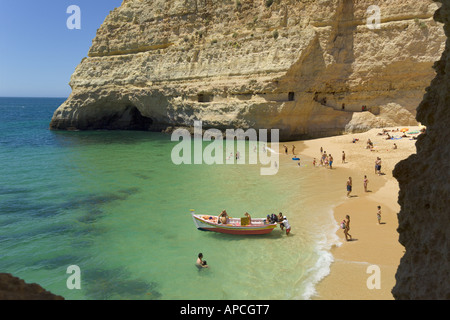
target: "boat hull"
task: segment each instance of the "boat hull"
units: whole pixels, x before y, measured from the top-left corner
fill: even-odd
[[[230,223],[226,224],[218,224],[214,221],[215,216],[208,216],[214,218],[210,220],[204,218],[205,216],[196,215],[192,214],[193,219],[196,226],[198,230],[204,231],[208,231],[226,234],[243,235],[258,235],[267,234],[273,231],[277,224],[265,224],[265,219],[252,219],[252,224],[245,226],[240,226],[240,219],[231,219]]]

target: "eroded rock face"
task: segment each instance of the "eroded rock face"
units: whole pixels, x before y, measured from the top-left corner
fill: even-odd
[[[37,284],[29,284],[25,283],[25,281],[13,276],[10,274],[0,274],[0,300],[64,300],[64,298],[60,296],[52,294],[51,292],[47,291]]]
[[[396,299],[450,299],[450,166],[449,162],[450,152],[448,140],[450,132],[450,111],[449,107],[450,95],[450,44],[448,39],[447,44],[441,59],[434,65],[437,75],[428,89],[423,101],[417,109],[417,120],[427,126],[427,132],[419,137],[416,145],[417,153],[397,165],[394,171],[394,175],[399,182],[400,187],[399,202],[401,209],[399,216],[399,240],[406,250],[396,275],[397,282],[392,292]],[[445,34],[450,37],[450,1],[445,0],[435,15],[435,20],[445,24]]]
[[[351,1],[345,0],[277,0],[269,6],[266,1],[170,0],[124,0],[121,6],[112,11],[98,31],[87,58],[77,67],[71,79],[72,95],[55,113],[50,126],[54,129],[142,129],[157,130],[178,126],[192,126],[194,120],[202,120],[204,128],[278,128],[282,139],[296,139],[342,133],[363,104],[370,110],[393,104],[397,105],[414,117],[416,108],[435,74],[431,67],[441,54],[445,41],[442,26],[431,19],[438,6],[431,0],[396,0],[380,3],[381,29],[370,29],[367,25],[368,9],[374,2],[370,0]],[[129,114],[131,109],[139,111],[138,121]],[[406,125],[402,120],[393,118],[396,125]]]

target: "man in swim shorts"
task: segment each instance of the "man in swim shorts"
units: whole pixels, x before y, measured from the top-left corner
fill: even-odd
[[[291,230],[291,227],[289,223],[289,220],[288,222],[286,215],[285,217],[284,215],[283,220],[282,222],[286,230],[286,235],[290,235],[289,234]]]

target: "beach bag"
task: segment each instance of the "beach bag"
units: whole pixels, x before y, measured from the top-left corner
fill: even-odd
[[[341,229],[345,229],[346,225],[345,227],[345,223],[343,220],[341,223]]]

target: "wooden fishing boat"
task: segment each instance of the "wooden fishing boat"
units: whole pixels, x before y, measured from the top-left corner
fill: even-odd
[[[227,224],[218,224],[218,216],[206,215],[197,215],[194,210],[191,210],[191,214],[193,218],[194,223],[197,228],[202,231],[209,231],[228,234],[243,235],[254,235],[267,234],[273,231],[277,224],[278,223],[267,223],[265,218],[251,218],[250,224],[247,218],[232,218],[228,219]]]

